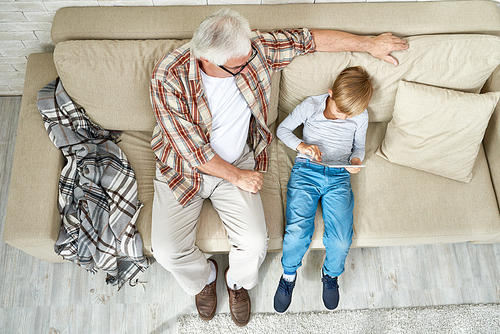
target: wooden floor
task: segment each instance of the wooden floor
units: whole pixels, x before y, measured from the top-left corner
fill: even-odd
[[[155,262],[141,278],[144,283],[135,287],[125,286],[119,291],[105,284],[105,276],[102,272],[94,276],[72,263],[48,264],[7,245],[0,240],[0,333],[175,333],[176,320],[179,316],[195,313],[194,298],[185,294],[170,274]],[[352,249],[347,258],[346,271],[339,279],[341,296],[340,309],[386,308],[454,304],[500,303],[500,244],[488,245],[473,245],[465,243],[457,244]],[[0,97],[0,235],[2,235],[13,152],[14,148],[20,102],[20,97]],[[324,311],[321,298],[320,270],[324,255],[320,250],[306,253],[303,266],[298,273],[298,280],[289,312]],[[253,312],[273,312],[272,300],[281,272],[280,253],[269,253],[260,271],[260,284],[250,291]],[[228,313],[227,297],[222,274],[228,262],[227,255],[213,255],[220,267],[218,280],[219,313]],[[36,166],[25,166],[32,169],[36,172]],[[25,205],[30,205],[28,197]]]

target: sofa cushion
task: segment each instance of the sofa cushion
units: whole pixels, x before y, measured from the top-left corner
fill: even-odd
[[[483,94],[466,93],[408,82],[401,81],[397,92],[393,118],[388,125],[387,131],[384,139],[376,154],[393,163],[411,167],[467,183],[471,180],[473,167],[490,118],[500,98],[500,92]]]
[[[340,72],[346,67],[359,65],[364,67],[371,76],[374,87],[374,93],[368,108],[371,122],[390,121],[395,101],[396,93],[399,81],[404,80],[469,92],[478,93],[489,76],[500,63],[500,37],[487,35],[458,35],[449,35],[416,36],[405,38],[409,44],[409,50],[393,52],[393,56],[399,61],[399,65],[395,66],[373,57],[366,53],[323,53],[319,52],[298,57],[287,67],[283,70],[281,84],[279,108],[286,113],[291,113],[294,107],[310,95],[319,95],[327,92]]]
[[[363,162],[366,166],[362,171],[351,176],[352,187],[355,199],[353,247],[392,246],[475,241],[487,241],[500,232],[500,216],[485,154],[481,145],[473,172],[475,177],[467,184],[408,167],[393,164],[374,154],[384,137],[387,126],[386,122],[372,123],[368,126],[366,145],[366,156]],[[286,194],[287,181],[296,153],[279,141],[278,148],[278,156],[280,164],[282,194]],[[316,229],[310,247],[312,249],[324,249],[322,242],[324,227],[320,205],[315,218]],[[283,200],[286,207],[286,195]]]
[[[113,40],[78,40],[59,43],[54,50],[54,62],[65,89],[74,102],[85,108],[88,115],[93,121],[107,129],[143,131],[152,131],[155,121],[149,94],[149,85],[152,72],[155,65],[165,54],[188,42],[188,40],[146,40],[142,41],[134,40],[127,41]]]
[[[58,43],[54,52],[54,62],[65,89],[74,101],[85,109],[88,115],[93,121],[107,129],[139,131],[152,131],[155,123],[155,119],[150,100],[149,88],[151,75],[155,65],[165,54],[189,42],[189,40],[78,40]],[[277,97],[280,72],[273,74],[272,83],[272,100],[268,117],[268,125],[274,122],[277,117]]]

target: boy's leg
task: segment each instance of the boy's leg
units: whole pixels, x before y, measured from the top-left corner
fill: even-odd
[[[314,220],[318,203],[321,196],[321,184],[324,176],[313,168],[309,168],[308,163],[296,163],[293,168],[288,184],[286,212],[286,223],[283,247],[282,265],[285,273],[292,274],[302,265],[302,259],[310,244],[314,231]]]
[[[344,270],[345,260],[352,242],[353,226],[353,213],[354,199],[350,182],[350,174],[344,169],[331,169],[329,172],[329,181],[328,188],[322,199],[323,214],[325,229],[323,240],[326,251],[326,257],[322,272],[323,291],[322,296],[323,302],[326,308],[330,310],[337,308],[339,301],[339,294],[338,277]]]
[[[325,274],[332,277],[336,277],[343,273],[346,258],[352,243],[353,229],[353,218],[354,198],[351,186],[349,172],[343,169],[339,170],[333,170],[329,178],[330,184],[328,190],[322,197],[322,206],[325,229],[323,241],[326,251],[326,256],[323,268]]]
[[[281,313],[286,312],[291,302],[292,294],[296,280],[296,269],[301,266],[303,256],[309,247],[314,230],[314,220],[318,202],[321,195],[320,190],[320,186],[323,175],[313,168],[308,168],[308,164],[296,163],[293,168],[288,184],[287,198],[286,219],[287,222],[283,245],[282,265],[284,269],[284,273],[279,282],[277,290],[274,297],[274,308],[276,312]]]

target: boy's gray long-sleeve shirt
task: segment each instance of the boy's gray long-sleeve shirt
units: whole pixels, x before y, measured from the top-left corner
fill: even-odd
[[[329,165],[338,164],[344,165],[350,164],[350,160],[355,157],[363,161],[365,153],[365,148],[366,132],[368,125],[368,113],[366,109],[362,114],[343,120],[338,119],[334,120],[328,119],[323,115],[326,105],[326,101],[328,94],[313,96],[307,98],[295,108],[291,114],[280,124],[277,130],[277,135],[280,140],[294,151],[301,142],[310,145],[317,145],[323,154],[321,162]],[[291,132],[304,123],[302,140],[300,139]],[[309,159],[312,157],[299,153],[296,156]]]

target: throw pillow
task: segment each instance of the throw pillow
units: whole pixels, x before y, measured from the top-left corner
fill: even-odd
[[[500,92],[481,94],[467,93],[409,82],[401,81],[398,88],[392,121],[388,125],[386,135],[376,154],[394,163],[410,167],[463,182],[469,182],[472,178],[472,170],[491,115],[500,98]]]

